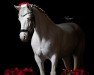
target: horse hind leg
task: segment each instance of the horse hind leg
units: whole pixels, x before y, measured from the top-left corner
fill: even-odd
[[[83,68],[83,54],[85,46],[85,42],[83,40],[78,46],[78,47],[74,54],[73,53],[74,65],[74,71],[76,69]]]
[[[63,61],[66,69],[72,69],[71,60],[71,56],[66,57],[62,58]]]
[[[82,54],[77,54],[79,55],[73,55],[74,63],[74,71],[76,69],[83,68],[83,58]]]

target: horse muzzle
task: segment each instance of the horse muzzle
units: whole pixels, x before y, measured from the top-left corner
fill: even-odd
[[[20,38],[22,42],[27,42],[29,39],[29,34],[26,32],[20,32]]]

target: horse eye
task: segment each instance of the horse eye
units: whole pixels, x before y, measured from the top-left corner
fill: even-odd
[[[24,15],[21,15],[22,18]]]

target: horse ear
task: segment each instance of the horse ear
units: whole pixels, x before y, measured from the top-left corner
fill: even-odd
[[[34,4],[30,4],[30,5],[32,8]]]
[[[27,8],[31,10],[32,7],[31,4],[27,4]]]
[[[22,7],[14,5],[14,6],[17,10],[21,10],[19,9]]]

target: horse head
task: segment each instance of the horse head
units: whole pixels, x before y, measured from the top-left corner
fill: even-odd
[[[18,15],[18,19],[20,22],[21,26],[20,35],[19,34],[21,41],[25,42],[29,40],[30,34],[31,32],[34,28],[34,16],[32,8],[32,5],[26,2],[19,4],[18,6],[14,5],[15,8],[19,11]]]

